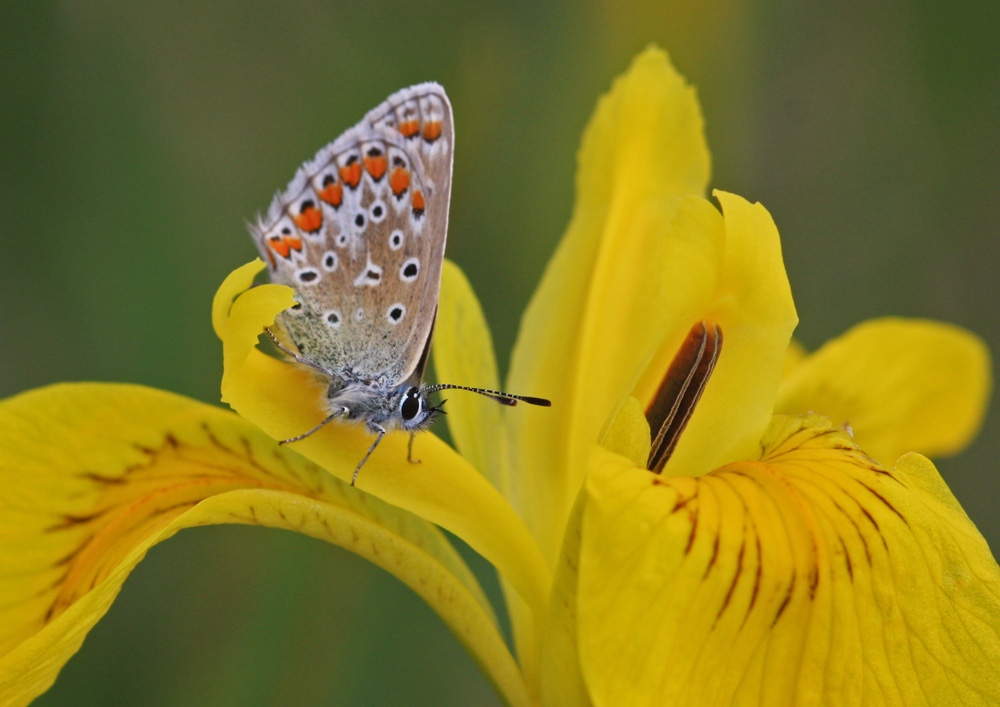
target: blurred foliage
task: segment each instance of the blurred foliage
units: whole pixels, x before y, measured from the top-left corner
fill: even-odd
[[[445,84],[454,104],[458,133],[449,256],[464,268],[483,301],[505,367],[520,315],[567,220],[573,197],[574,152],[595,100],[645,44],[659,43],[700,91],[718,186],[764,203],[778,223],[800,316],[799,338],[811,349],[863,318],[888,314],[941,318],[970,327],[1000,352],[1000,298],[993,280],[1000,258],[1000,212],[992,205],[1000,186],[1000,5],[995,3],[734,1],[680,2],[405,2],[157,3],[67,1],[7,4],[0,32],[0,328],[7,333],[0,373],[2,396],[58,380],[130,380],[217,402],[221,353],[208,325],[209,300],[224,275],[256,254],[243,226],[304,160],[398,87],[429,79]],[[490,688],[439,621],[394,579],[335,549],[290,534],[245,528],[189,530],[153,552],[127,583],[121,598],[40,704],[254,705],[277,704],[490,704]],[[964,455],[939,466],[993,547],[1000,547],[997,414],[991,414],[982,438]]]

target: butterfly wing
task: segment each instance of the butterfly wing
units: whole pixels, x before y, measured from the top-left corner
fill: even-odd
[[[272,281],[295,289],[297,306],[279,315],[279,323],[304,356],[333,371],[351,371],[355,376],[397,383],[422,377],[423,353],[432,331],[438,298],[447,230],[453,162],[454,128],[450,103],[442,87],[432,82],[399,90],[300,168],[286,189],[275,197],[265,217],[250,229],[268,268]]]

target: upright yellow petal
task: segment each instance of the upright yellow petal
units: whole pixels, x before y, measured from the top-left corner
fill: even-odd
[[[0,403],[0,550],[4,560],[0,573],[0,704],[24,705],[47,688],[115,598],[127,576],[150,548],[183,528],[214,523],[241,523],[287,528],[340,545],[387,569],[422,596],[441,616],[511,704],[528,704],[524,681],[497,628],[488,603],[472,574],[442,534],[429,523],[346,485],[289,450],[280,449],[259,430],[228,412],[158,391],[135,386],[84,384],[57,386],[27,393]]]
[[[584,493],[576,599],[579,657],[594,705],[732,705],[1000,705],[1000,570],[984,541],[925,457],[907,455],[889,472],[858,450],[847,434],[819,416],[776,418],[763,440],[760,461],[736,462],[700,478],[656,476],[596,447]]]
[[[687,246],[679,250],[671,274],[673,281],[685,282],[683,303],[672,308],[673,325],[634,393],[639,400],[648,404],[688,328],[699,321],[710,321],[722,328],[723,342],[717,365],[663,473],[670,474],[700,475],[731,461],[751,457],[758,452],[759,439],[769,424],[791,337],[798,320],[784,266],[778,232],[767,210],[759,204],[752,204],[738,196],[716,190],[723,214],[703,200],[687,199],[675,221],[673,237]],[[683,281],[681,268],[689,272],[687,282]],[[700,243],[701,253],[687,243]]]
[[[459,384],[498,389],[498,375],[491,336],[479,303],[467,279],[456,265],[446,260],[442,272],[442,284],[432,355],[438,382]],[[506,440],[502,432],[502,406],[492,400],[478,395],[457,391],[449,397],[447,421],[456,447],[471,464],[482,472],[498,490],[506,494],[509,488]],[[526,676],[531,684],[539,682],[537,657],[538,645],[537,607],[522,601],[509,581],[501,574],[501,585],[505,598],[517,655]]]
[[[553,707],[586,707],[590,702],[581,669],[577,634],[578,620],[576,607],[581,534],[580,529],[585,496],[581,493],[571,512],[553,582],[542,645],[542,694],[543,704]]]
[[[705,193],[709,172],[709,158],[703,134],[702,118],[694,93],[660,50],[650,49],[641,54],[600,101],[587,129],[579,152],[575,207],[568,229],[524,317],[513,356],[508,388],[552,399],[552,409],[520,409],[505,416],[517,448],[512,450],[512,468],[545,470],[541,473],[513,478],[512,498],[541,542],[550,562],[555,560],[565,519],[582,477],[586,452],[658,347],[662,334],[660,305],[683,284],[664,280],[661,272],[669,250],[665,237],[682,196]]]
[[[859,445],[883,463],[890,463],[905,452],[916,451],[932,456],[952,454],[962,450],[980,429],[992,389],[992,372],[989,351],[979,338],[960,327],[933,321],[886,318],[863,322],[801,360],[782,381],[776,408],[777,413],[793,414],[814,411],[851,425]]]
[[[786,351],[782,375],[782,381],[789,377],[795,369],[808,357],[808,353],[804,346],[796,340],[792,338]]]
[[[446,260],[443,267],[441,293],[432,349],[432,357],[438,382],[498,390],[499,380],[492,339],[480,305],[464,273],[451,261]],[[505,449],[502,431],[501,405],[490,399],[475,394],[456,391],[447,404],[447,423],[456,446],[462,455],[488,478],[503,493],[507,489]]]

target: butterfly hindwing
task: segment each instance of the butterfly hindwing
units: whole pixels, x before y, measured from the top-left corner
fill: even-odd
[[[265,217],[251,228],[257,246],[268,265],[272,281],[294,288],[298,306],[279,315],[279,323],[304,356],[332,371],[350,370],[361,377],[379,378],[398,383],[422,376],[421,357],[433,328],[446,238],[451,185],[454,135],[451,107],[443,88],[428,82],[398,91],[300,168],[284,192],[277,194]]]

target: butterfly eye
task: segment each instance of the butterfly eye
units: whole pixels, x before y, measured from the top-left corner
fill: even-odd
[[[400,406],[400,415],[404,421],[409,421],[415,418],[420,412],[422,406],[418,391],[414,388],[410,388],[405,395]]]

